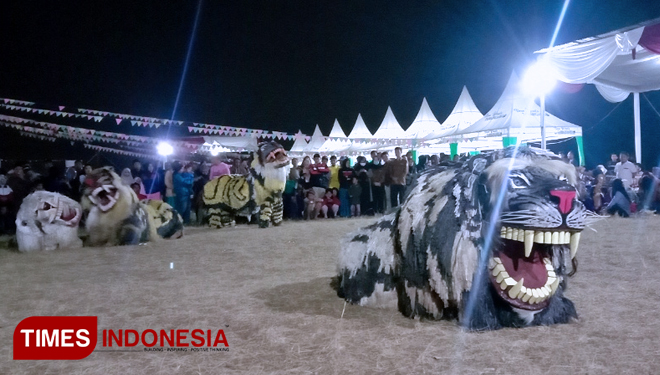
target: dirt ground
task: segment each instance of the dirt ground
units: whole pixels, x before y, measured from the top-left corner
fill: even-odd
[[[0,249],[0,374],[186,374],[269,373],[366,374],[371,373],[520,374],[660,374],[660,217],[647,216],[629,219],[607,218],[584,231],[578,255],[581,268],[570,281],[567,296],[574,301],[581,319],[573,324],[473,333],[462,331],[454,321],[418,321],[405,318],[397,312],[348,305],[341,320],[343,302],[328,285],[334,273],[340,238],[353,229],[374,219],[343,219],[285,223],[279,228],[261,229],[245,225],[223,230],[191,228],[183,239],[130,247],[91,248],[27,254]],[[98,315],[99,340],[96,351],[81,361],[12,361],[12,333],[20,320],[36,315]],[[229,352],[144,352],[140,344],[135,352],[101,352],[101,329],[135,329],[139,331],[150,329],[223,329],[229,343]]]

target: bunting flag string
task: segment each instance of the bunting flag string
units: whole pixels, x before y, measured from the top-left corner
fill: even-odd
[[[235,127],[184,121],[142,116],[81,108],[76,108],[77,113],[64,111],[65,106],[58,106],[59,111],[31,107],[36,103],[4,98],[0,98],[0,107],[12,110],[34,113],[42,115],[51,115],[66,118],[84,118],[98,122],[102,121],[106,117],[110,117],[114,118],[117,125],[121,124],[124,120],[129,121],[132,126],[153,127],[157,128],[164,124],[169,125],[182,125],[187,122],[193,125],[187,127],[190,133],[220,135],[247,136],[255,138],[259,137],[271,139],[290,140],[294,140],[294,135],[284,132],[274,131],[270,132],[266,130]]]
[[[18,105],[4,104],[0,104],[0,108],[4,108],[12,110],[27,112],[45,115],[53,115],[58,117],[71,118],[69,117],[80,118],[85,118],[96,122],[100,122],[103,118],[103,116],[84,115],[73,113],[68,112],[42,109],[29,107]],[[64,108],[62,105],[58,108]]]
[[[161,160],[162,157],[155,155],[141,153],[123,150],[95,145],[88,144],[84,144],[84,147],[90,149],[97,151],[107,152],[121,155],[128,156],[144,158],[155,160]]]
[[[39,130],[49,129],[50,134],[63,138],[69,138],[77,140],[93,141],[97,141],[117,144],[122,143],[137,146],[145,144],[158,144],[161,140],[152,137],[132,135],[68,126],[54,123],[37,121],[20,117],[0,115],[0,120],[10,123],[16,129],[23,128],[36,129],[23,124],[29,124],[41,127]],[[189,147],[190,143],[182,141],[172,141],[171,144],[178,146]],[[196,144],[191,144],[196,147]]]

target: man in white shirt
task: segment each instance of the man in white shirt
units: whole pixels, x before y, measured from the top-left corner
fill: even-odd
[[[634,175],[637,171],[637,167],[633,163],[629,161],[629,154],[626,152],[620,152],[620,162],[617,163],[615,167],[616,177],[619,179],[621,179],[626,189],[630,189],[632,183],[634,179]]]

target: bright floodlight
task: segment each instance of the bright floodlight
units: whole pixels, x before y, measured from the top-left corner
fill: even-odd
[[[539,60],[528,69],[523,77],[522,84],[522,90],[527,94],[533,96],[543,96],[550,92],[554,87],[556,83],[556,74],[554,69],[550,64],[543,60]]]
[[[219,148],[215,147],[210,150],[210,154],[215,157],[216,156],[218,155],[220,151]]]
[[[160,156],[168,156],[172,154],[173,154],[173,148],[169,143],[165,142],[160,142],[157,146],[157,150]]]

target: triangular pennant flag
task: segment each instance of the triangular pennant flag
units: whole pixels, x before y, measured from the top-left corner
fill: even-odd
[[[117,125],[119,125],[123,120],[124,119],[118,118],[116,119],[115,120]]]
[[[65,107],[66,106],[64,106],[60,106],[58,107],[61,112]]]

